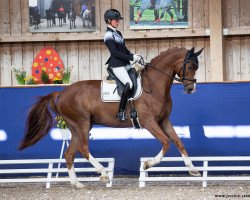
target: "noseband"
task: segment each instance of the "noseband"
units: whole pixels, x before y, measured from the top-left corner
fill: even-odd
[[[190,81],[194,83],[196,83],[197,79],[193,79],[187,78],[185,74],[186,70],[186,65],[189,61],[190,62],[197,66],[198,69],[198,64],[192,61],[193,60],[185,59],[183,65],[178,73],[179,74],[180,74],[181,70],[182,72],[182,78],[178,78],[174,77],[176,81],[177,78],[179,82],[183,83],[184,80]],[[181,77],[179,75],[177,76]]]

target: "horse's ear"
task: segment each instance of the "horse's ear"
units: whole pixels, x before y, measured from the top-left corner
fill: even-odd
[[[193,55],[194,53],[194,49],[196,48],[192,47],[191,51],[190,49],[190,54]]]
[[[199,51],[194,54],[198,57],[202,52],[204,48],[204,47]]]

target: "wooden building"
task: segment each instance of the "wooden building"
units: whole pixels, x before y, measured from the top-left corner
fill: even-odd
[[[29,5],[28,0],[0,0],[0,86],[7,86],[16,85],[16,81],[11,69],[11,66],[21,67],[22,65],[30,74],[32,62],[38,51],[45,46],[52,46],[57,50],[63,61],[65,66],[74,66],[71,76],[71,82],[90,79],[101,79],[106,74],[105,63],[110,54],[102,41],[106,29],[106,25],[103,19],[103,15],[106,10],[110,8],[115,8],[121,11],[124,18],[119,27],[121,31],[126,39],[127,45],[132,52],[141,54],[148,62],[159,53],[175,46],[189,48],[193,46],[198,49],[206,47],[200,58],[200,67],[197,73],[198,82],[223,81],[246,81],[250,79],[250,9],[249,0],[188,0],[188,6],[189,28],[185,29],[149,30],[130,30],[129,23],[129,0],[96,0],[96,32],[72,33],[29,33]]]

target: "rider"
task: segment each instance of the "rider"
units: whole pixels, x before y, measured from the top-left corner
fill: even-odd
[[[76,19],[76,15],[75,11],[73,7],[73,4],[70,4],[69,13],[71,13],[73,14],[74,18],[75,19]],[[71,14],[69,14],[69,15],[70,15]],[[68,15],[68,17],[69,17],[69,16]]]
[[[64,12],[64,9],[61,4],[61,7],[59,9],[60,12]]]
[[[82,16],[84,12],[88,9],[86,5],[84,4],[83,3],[81,11],[80,16]]]
[[[119,11],[115,9],[108,9],[104,15],[104,19],[107,25],[107,30],[104,37],[104,41],[109,50],[111,55],[106,64],[108,64],[108,68],[112,70],[115,75],[125,86],[125,88],[122,94],[118,112],[117,117],[119,120],[124,121],[125,119],[125,110],[129,95],[133,86],[133,84],[129,76],[127,71],[132,68],[130,61],[138,62],[142,57],[138,54],[133,54],[129,51],[125,45],[125,42],[121,32],[116,29],[118,27],[120,20],[123,20]]]

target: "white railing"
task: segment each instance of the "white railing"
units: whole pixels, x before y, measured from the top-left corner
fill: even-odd
[[[203,174],[199,177],[194,177],[190,175],[182,176],[178,175],[176,172],[186,172],[190,170],[185,166],[175,167],[152,167],[146,170],[143,169],[143,166],[146,161],[153,158],[149,158],[144,157],[140,159],[141,163],[140,168],[139,187],[145,187],[146,182],[157,181],[201,181],[203,187],[207,187],[207,182],[210,181],[250,181],[250,156],[239,156],[235,157],[189,157],[195,164],[196,168]],[[182,162],[182,165],[184,165],[183,159],[180,157],[165,157],[161,162]],[[170,177],[164,176],[159,177],[154,176],[149,172],[173,172]],[[236,162],[236,165],[228,166],[223,165],[219,162],[223,162],[223,164],[228,161],[232,162]],[[226,171],[230,171],[235,172],[230,175],[220,175]],[[247,171],[247,175],[243,176],[235,175],[239,172],[243,172]],[[208,172],[220,172],[218,176],[218,174],[211,176]],[[245,165],[240,166],[240,163],[242,163],[245,162]],[[175,172],[176,175],[177,176],[172,176]],[[199,167],[198,163],[201,163]],[[216,165],[213,164],[216,162]]]
[[[65,163],[65,159],[32,159],[28,160],[0,160],[0,179],[2,174],[5,174],[5,177],[8,173],[10,175],[9,178],[1,179],[0,180],[0,183],[27,182],[46,182],[46,188],[50,188],[51,182],[62,182],[71,181],[66,173],[67,176],[58,178],[58,173],[64,173],[68,172],[66,167],[58,167],[58,164]],[[108,166],[104,168],[107,171],[110,181],[109,183],[106,183],[106,187],[112,187],[114,167],[115,158],[96,158],[96,160],[102,163],[108,163]],[[76,173],[80,172],[91,173],[96,172],[96,168],[85,166],[87,167],[75,168]],[[78,177],[78,181],[100,181],[100,179],[97,175],[96,177],[90,176],[84,177]],[[73,163],[89,163],[88,159],[75,159]],[[19,175],[32,174],[32,177],[23,177]],[[52,173],[57,173],[55,177],[52,176]],[[18,168],[10,167],[14,165],[18,166]],[[49,166],[41,168],[42,165]],[[34,174],[37,174],[36,178],[34,178]],[[38,167],[33,167],[36,165]],[[43,174],[45,176],[40,176]],[[1,167],[4,166],[4,170],[3,167]]]

